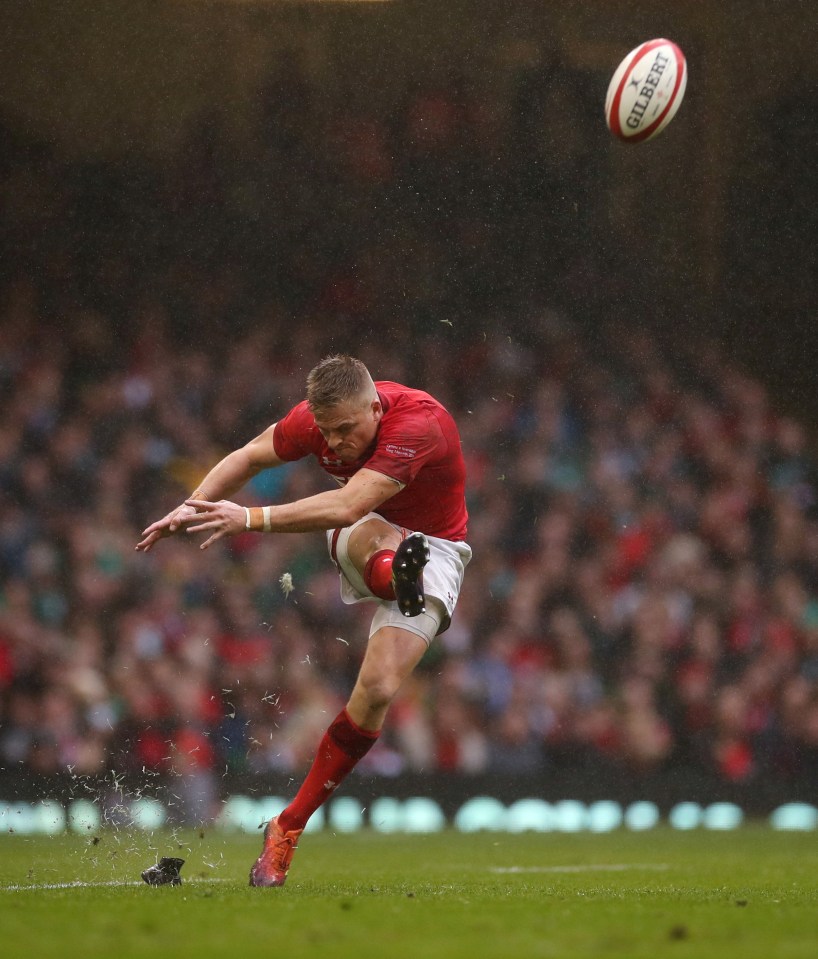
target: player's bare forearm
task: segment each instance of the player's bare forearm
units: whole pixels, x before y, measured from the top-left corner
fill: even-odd
[[[231,497],[243,487],[252,477],[265,468],[266,464],[253,461],[248,451],[248,447],[242,447],[226,456],[210,470],[198,485],[195,498],[215,501]]]
[[[400,490],[400,486],[392,480],[376,472],[364,469],[354,476],[344,488],[321,493],[289,503],[254,509],[264,515],[264,522],[248,527],[255,531],[286,533],[321,531],[351,525]],[[188,499],[184,505],[191,511],[180,519],[180,523],[191,533],[199,532],[210,533],[209,538],[200,546],[203,550],[222,537],[237,534],[247,529],[245,508],[226,500],[215,502],[198,499]]]
[[[319,531],[350,526],[401,490],[397,483],[384,475],[371,470],[362,469],[342,488],[321,493],[289,503],[269,507],[269,531],[274,532],[300,532]]]
[[[190,534],[202,532],[212,534],[200,547],[204,549],[217,539],[245,531],[285,533],[320,531],[350,524],[360,517],[344,503],[339,491],[328,491],[290,503],[277,506],[255,507],[249,511],[233,502],[226,500],[215,502],[192,498],[184,503],[191,511],[179,520]],[[248,527],[247,522],[248,513],[251,518],[256,514],[265,517]]]
[[[343,497],[343,490],[331,490],[289,503],[270,506],[270,531],[279,533],[322,531],[351,525],[371,510],[361,502],[349,501]]]
[[[263,470],[281,465],[283,461],[276,455],[274,443],[275,423],[244,446],[228,454],[206,475],[197,488],[197,498],[215,501],[231,497],[239,490],[254,476]]]

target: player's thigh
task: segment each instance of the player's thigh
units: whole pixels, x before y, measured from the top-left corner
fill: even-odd
[[[363,570],[372,555],[380,549],[396,549],[401,540],[401,534],[394,526],[384,520],[377,518],[371,518],[353,528],[350,533],[347,544],[347,555],[354,565],[359,571]]]

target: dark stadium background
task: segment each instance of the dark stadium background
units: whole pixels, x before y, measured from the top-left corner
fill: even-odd
[[[526,359],[511,354],[508,369],[476,355],[488,340],[541,356],[566,318],[591,363],[587,386],[604,390],[594,371],[623,367],[616,347],[662,353],[685,388],[711,348],[727,366],[735,360],[769,391],[771,413],[796,417],[815,453],[818,274],[818,114],[813,40],[818,14],[810,2],[678,2],[668,7],[632,2],[265,2],[218,0],[7,2],[0,32],[0,360],[4,463],[0,463],[3,623],[0,633],[0,732],[9,794],[35,796],[65,775],[51,731],[60,722],[97,729],[100,751],[84,757],[83,775],[124,767],[153,715],[150,699],[117,715],[118,735],[106,738],[86,716],[88,689],[47,704],[84,626],[103,635],[102,684],[117,685],[105,669],[117,657],[119,618],[160,592],[145,569],[113,587],[109,607],[71,565],[90,545],[77,545],[74,524],[86,525],[90,542],[109,495],[128,497],[123,538],[161,514],[222,448],[240,442],[295,399],[314,355],[347,348],[434,389],[457,371],[494,369],[499,377],[452,388],[461,404],[523,382]],[[814,736],[789,745],[787,782],[760,762],[745,782],[731,782],[675,749],[645,769],[556,745],[535,781],[564,777],[556,795],[591,795],[602,768],[622,797],[712,800],[736,795],[749,807],[811,794],[818,744]],[[155,444],[190,444],[164,471],[139,464],[119,486],[108,461],[131,462],[118,444],[127,428],[108,412],[109,395],[93,386],[129,371],[170,373],[189,354],[191,396],[215,353],[226,359],[221,405],[191,410],[191,436],[175,437],[160,412],[140,423],[142,432],[161,424]],[[669,36],[687,53],[690,75],[686,98],[674,122],[656,142],[626,148],[605,130],[602,107],[609,76],[628,49],[653,36]],[[70,473],[54,438],[80,402],[94,434],[93,468]],[[323,589],[333,589],[314,546],[269,560],[268,587],[294,556]],[[255,399],[234,379],[257,373],[257,358],[234,354],[242,342],[269,350],[267,392]],[[152,574],[190,576],[189,610],[206,606],[213,568],[197,576],[181,568]],[[809,461],[800,516],[815,526],[815,462]],[[815,557],[804,551],[796,572],[812,601],[817,590]],[[518,794],[520,777],[478,770],[506,800]],[[808,640],[798,634],[794,673],[814,685]],[[518,448],[487,452],[488,468],[513,474]],[[235,782],[263,792],[263,779],[231,755]],[[522,535],[544,505],[531,495],[513,525]],[[52,356],[63,386],[25,373]],[[438,797],[454,786],[443,768],[422,787]],[[445,668],[448,651],[427,666],[432,699]],[[325,664],[329,682],[344,687],[351,663]],[[163,773],[162,732],[143,752]],[[300,754],[268,776],[285,781],[304,764]],[[142,410],[139,376],[129,381],[131,410]],[[19,446],[5,443],[19,417],[28,417]],[[206,735],[234,736],[205,715]],[[763,555],[756,563],[769,591],[773,575]],[[412,794],[419,782],[412,778],[388,788]],[[226,568],[234,576],[243,558],[232,555]],[[553,362],[579,363],[571,350]]]
[[[811,4],[797,0],[674,4],[672,14],[643,3],[455,2],[359,3],[172,0],[164,4],[129,2],[127,17],[118,3],[46,2],[4,4],[0,97],[9,133],[50,143],[59,157],[166,160],[202,118],[210,116],[232,137],[236,151],[258,117],[264,82],[293,63],[304,73],[319,109],[332,111],[343,104],[356,113],[393,116],[412,81],[458,77],[470,93],[507,99],[510,85],[527,75],[525,95],[535,101],[553,93],[564,112],[554,117],[554,129],[580,140],[591,167],[581,191],[587,202],[606,208],[618,231],[598,238],[609,261],[633,270],[623,278],[632,314],[643,322],[677,320],[701,323],[742,351],[762,373],[777,377],[783,397],[794,403],[813,394],[805,360],[814,346],[816,141],[815,68],[809,45],[817,18]],[[650,153],[618,149],[597,120],[612,65],[643,37],[672,33],[689,54],[691,77],[684,112],[672,135],[651,145]]]

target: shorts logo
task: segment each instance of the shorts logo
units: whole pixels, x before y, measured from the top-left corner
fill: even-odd
[[[415,449],[395,444],[387,444],[385,447],[385,451],[391,455],[392,455],[404,458],[412,458],[417,454]]]

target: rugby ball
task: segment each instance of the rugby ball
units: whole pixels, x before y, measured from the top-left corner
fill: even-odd
[[[685,56],[679,47],[670,40],[660,38],[644,42],[629,53],[618,66],[609,84],[605,105],[606,123],[611,132],[622,141],[629,143],[643,142],[657,136],[675,116],[683,99],[687,82],[687,66]]]

